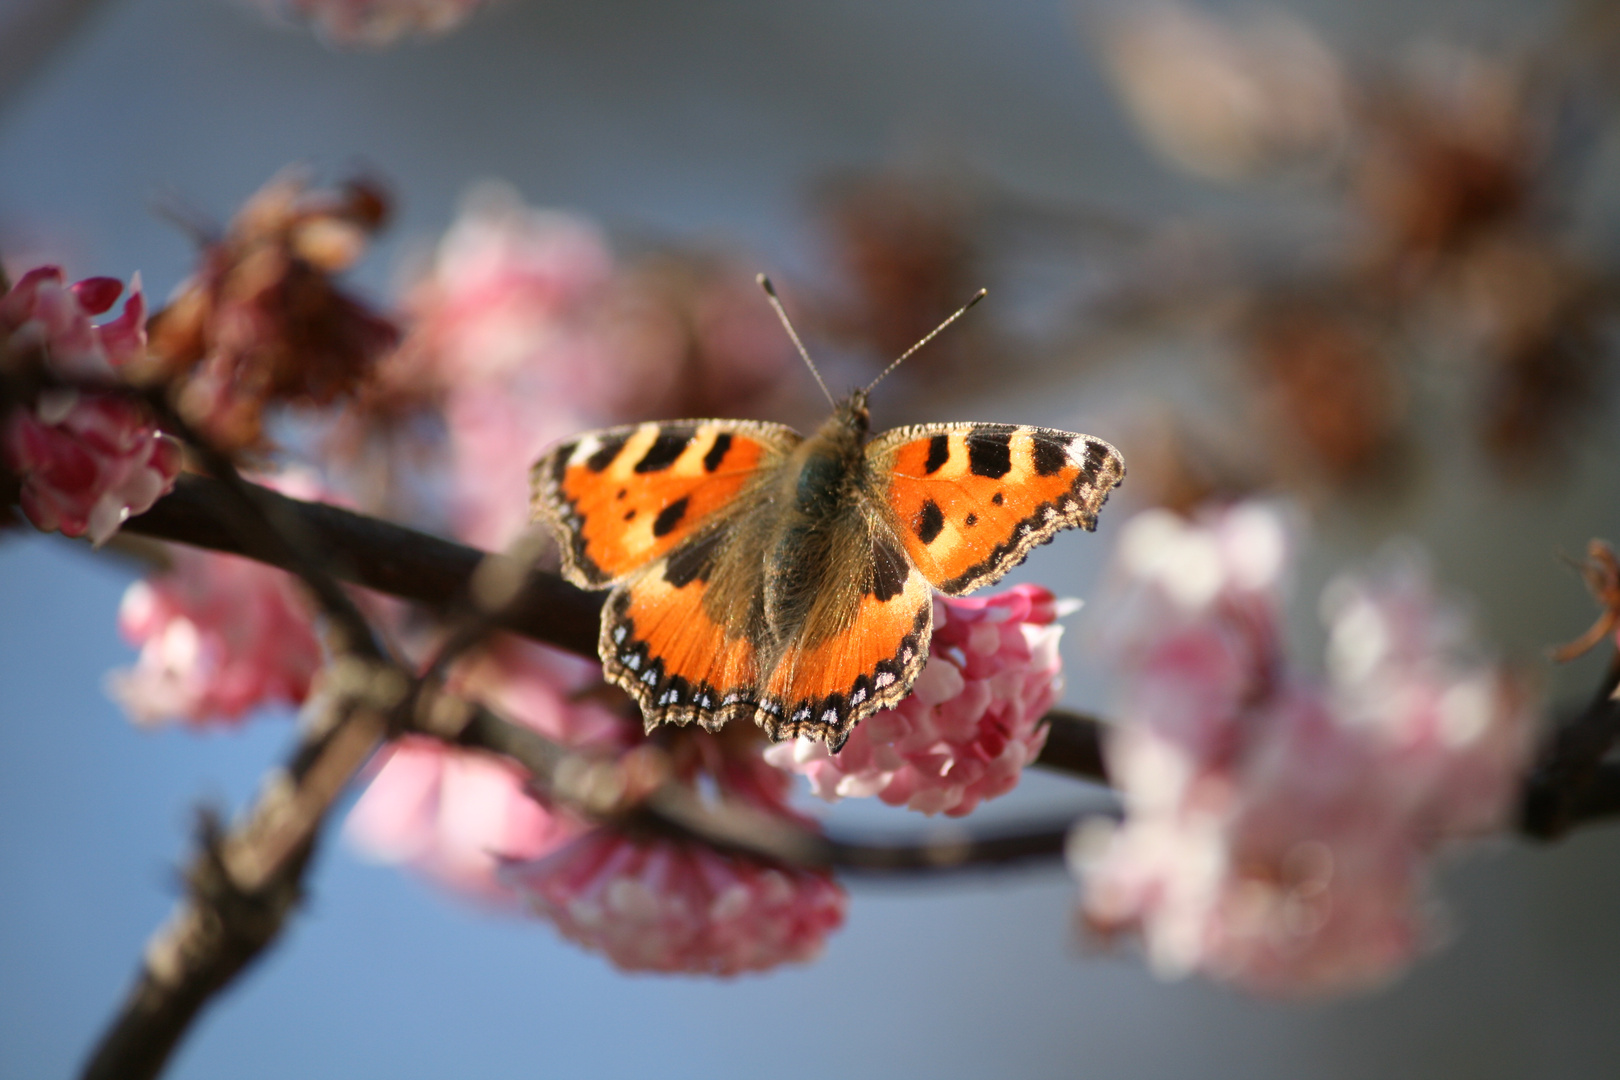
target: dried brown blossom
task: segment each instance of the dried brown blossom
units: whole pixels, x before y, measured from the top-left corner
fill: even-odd
[[[781,387],[784,374],[798,367],[792,349],[753,278],[726,259],[680,252],[648,254],[619,273],[604,313],[614,341],[613,352],[630,371],[666,371],[666,381],[642,400],[625,403],[626,419],[678,416],[744,417],[756,414],[764,396]]]
[[[1410,78],[1368,86],[1361,125],[1363,146],[1352,163],[1352,193],[1373,228],[1373,265],[1381,271],[1422,269],[1439,257],[1455,254],[1480,235],[1524,215],[1531,208],[1546,141],[1522,78],[1508,65],[1460,50],[1429,53]]]
[[[1485,447],[1507,473],[1522,477],[1545,472],[1534,467],[1566,448],[1579,422],[1597,411],[1607,393],[1607,353],[1603,323],[1614,314],[1616,298],[1599,273],[1547,239],[1528,234],[1500,236],[1476,245],[1459,272],[1461,303],[1483,366],[1483,394],[1480,430]]]
[[[388,199],[376,183],[356,179],[334,190],[309,189],[304,176],[290,171],[279,176],[250,198],[222,238],[205,244],[199,269],[149,327],[153,377],[176,381],[181,411],[224,447],[241,450],[264,450],[266,410],[277,404],[327,405],[355,391],[381,356],[396,344],[399,334],[393,324],[339,287],[332,276],[353,264],[389,215]]]
[[[1260,313],[1250,325],[1247,360],[1260,385],[1260,404],[1285,445],[1275,458],[1280,462],[1295,461],[1299,450],[1309,457],[1310,470],[1342,485],[1364,483],[1380,476],[1401,443],[1407,413],[1405,388],[1388,355],[1368,325],[1339,304],[1303,300],[1278,302]]]
[[[886,362],[900,354],[937,326],[941,317],[959,307],[982,284],[966,208],[947,191],[896,178],[872,178],[834,186],[826,203],[842,279],[848,283],[850,299],[838,303],[826,318],[831,331],[872,351]],[[953,333],[932,345],[931,370],[947,367],[970,337]]]
[[[1200,506],[1229,504],[1254,494],[1259,486],[1254,471],[1238,461],[1238,449],[1231,440],[1196,425],[1188,418],[1168,411],[1143,418],[1129,427],[1120,441],[1131,463],[1132,498],[1144,506],[1161,507],[1188,517]]]

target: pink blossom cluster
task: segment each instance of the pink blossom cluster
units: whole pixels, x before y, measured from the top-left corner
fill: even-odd
[[[670,841],[639,841],[599,828],[543,859],[514,867],[507,875],[536,910],[554,923],[565,937],[604,954],[620,969],[729,976],[813,959],[822,951],[827,935],[842,925],[848,897],[830,876],[791,867],[777,867],[719,853],[701,845]]]
[[[806,775],[815,794],[827,800],[872,796],[928,814],[967,815],[984,800],[1009,792],[1044,745],[1047,730],[1040,721],[1061,691],[1059,604],[1047,589],[1021,584],[991,597],[935,598],[933,635],[928,663],[907,699],[859,724],[838,754],[830,754],[822,742],[804,738],[770,747],[765,756],[773,765]]]
[[[259,5],[272,15],[311,24],[326,41],[341,47],[381,48],[392,45],[405,38],[438,36],[453,30],[478,9],[487,5],[490,0],[258,0]]]
[[[411,377],[440,386],[451,455],[455,527],[462,539],[487,548],[502,548],[528,523],[528,467],[549,443],[596,422],[610,409],[615,386],[635,384],[636,373],[619,370],[596,320],[597,309],[612,280],[613,256],[595,226],[564,213],[531,209],[505,187],[486,186],[471,193],[463,213],[440,242],[432,268],[406,296],[413,327],[399,360]]]
[[[536,801],[521,770],[500,759],[419,737],[396,741],[382,755],[344,830],[353,847],[376,862],[407,866],[456,891],[496,906],[511,906],[515,894],[496,877],[502,861],[538,858],[583,830],[579,822]],[[608,752],[625,747],[634,729],[599,703],[571,698],[600,680],[599,666],[537,644],[504,639],[458,668],[451,689],[570,747]]]
[[[681,415],[731,415],[730,408],[771,386],[785,356],[786,342],[766,304],[724,271],[681,273],[680,262],[620,266],[598,227],[576,216],[527,206],[514,191],[493,183],[472,190],[459,217],[441,240],[431,265],[406,295],[412,333],[384,377],[435,388],[450,441],[455,529],[464,540],[493,549],[507,544],[528,522],[528,468],[547,446],[584,428]]]
[[[5,466],[21,479],[20,504],[35,527],[104,543],[130,515],[143,512],[171,488],[182,464],[179,444],[159,431],[135,403],[112,395],[69,389],[46,389],[31,408],[20,408],[0,419],[0,450]],[[114,278],[88,278],[68,287],[59,268],[44,267],[28,272],[0,300],[0,363],[20,363],[35,355],[42,359],[47,371],[64,378],[111,381],[121,367],[144,352],[145,303],[136,277],[119,317],[97,326],[90,319],[111,309],[124,287]]]
[[[594,828],[536,798],[519,769],[497,759],[418,738],[393,744],[346,823],[348,839],[377,861],[406,865],[463,894],[505,908],[519,903],[556,925],[563,934],[629,970],[729,974],[808,959],[842,921],[845,894],[828,876],[764,864],[673,841],[632,839],[608,828]],[[530,643],[505,641],[459,672],[454,688],[574,749],[611,756],[638,743],[640,728],[583,694],[601,678],[597,666]],[[682,744],[689,760],[685,779],[709,778],[721,796],[784,817],[787,776],[761,762],[750,740],[737,748],[695,731]]]
[[[831,875],[724,854],[706,846],[676,840],[628,837],[609,829],[595,829],[537,860],[513,863],[502,875],[535,911],[552,921],[564,936],[605,955],[620,969],[729,976],[812,959],[821,953],[827,936],[842,925],[848,897]],[[787,776],[763,762],[755,751],[728,754],[709,735],[693,734],[694,743],[707,751],[709,773],[724,800],[786,818],[796,818],[786,805]]]
[[[1310,680],[1290,668],[1280,646],[1281,585],[1289,560],[1287,531],[1274,509],[1247,503],[1188,522],[1162,510],[1140,514],[1122,532],[1119,561],[1127,589],[1112,625],[1123,686],[1119,725],[1108,744],[1109,770],[1127,805],[1121,827],[1089,827],[1077,834],[1073,858],[1084,879],[1083,918],[1103,934],[1140,932],[1154,968],[1169,976],[1198,971],[1264,992],[1294,995],[1373,986],[1398,972],[1431,937],[1426,879],[1428,861],[1446,842],[1502,828],[1514,808],[1534,714],[1524,694],[1498,669],[1470,656],[1460,620],[1436,601],[1418,564],[1401,561],[1368,580],[1346,578],[1329,587],[1323,604],[1329,632],[1327,680]]]
[[[172,565],[163,572],[128,586],[119,611],[119,629],[141,651],[133,667],[110,674],[107,688],[138,724],[178,720],[197,726],[241,720],[250,710],[269,704],[302,705],[323,662],[323,649],[314,629],[310,605],[288,573],[239,557],[175,546],[170,549]]]

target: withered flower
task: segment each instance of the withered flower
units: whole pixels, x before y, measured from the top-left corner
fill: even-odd
[[[756,414],[764,398],[782,386],[784,373],[794,372],[799,362],[752,276],[727,257],[669,250],[650,254],[625,267],[615,282],[604,313],[611,330],[612,352],[629,371],[667,371],[666,381],[645,380],[641,392],[619,404],[627,419],[675,416],[745,417]]]
[[[1352,167],[1352,191],[1373,228],[1375,267],[1398,270],[1425,269],[1435,258],[1452,255],[1485,232],[1528,212],[1547,141],[1520,75],[1508,65],[1460,50],[1431,51],[1410,78],[1368,86],[1362,118],[1363,147]]]
[[[835,305],[826,320],[834,333],[875,352],[885,362],[897,356],[938,325],[940,318],[960,306],[976,288],[984,285],[977,269],[977,256],[965,207],[948,192],[895,177],[853,180],[830,187],[824,206],[830,222],[842,278],[849,283],[848,299]],[[931,370],[941,370],[970,338],[953,333],[932,344]]]
[[[1260,384],[1260,402],[1270,425],[1286,445],[1275,459],[1280,462],[1296,461],[1301,450],[1314,470],[1337,484],[1357,484],[1379,479],[1400,447],[1407,413],[1405,386],[1369,324],[1338,304],[1286,298],[1261,311],[1249,325],[1247,358]]]
[[[172,381],[177,386],[177,404],[187,418],[225,449],[254,451],[266,448],[265,411],[275,405],[325,406],[354,391],[381,356],[398,342],[395,325],[338,286],[332,276],[352,265],[390,214],[387,196],[376,183],[358,178],[334,190],[311,189],[299,172],[285,172],[248,200],[223,237],[204,244],[200,268],[149,325],[151,367],[145,376]]]
[[[1461,302],[1484,367],[1480,431],[1485,447],[1507,474],[1522,478],[1545,473],[1539,466],[1569,447],[1579,422],[1598,412],[1607,392],[1608,351],[1604,338],[1604,321],[1613,318],[1619,298],[1602,275],[1557,244],[1529,233],[1502,236],[1476,246],[1459,271]]]

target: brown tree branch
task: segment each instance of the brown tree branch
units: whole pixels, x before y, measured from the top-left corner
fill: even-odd
[[[225,832],[206,817],[201,849],[184,875],[188,890],[170,920],[152,938],[134,984],[85,1068],[86,1078],[156,1077],[202,1008],[273,942],[302,897],[304,876],[330,809],[358,771],[398,725],[388,714],[391,709],[408,715],[416,688],[381,649],[365,616],[325,568],[324,560],[310,543],[301,513],[270,498],[275,493],[244,481],[229,458],[195,437],[158,392],[145,397],[167,430],[192,437],[192,449],[213,474],[221,533],[245,554],[296,572],[327,618],[334,657],[325,667],[319,705],[307,713],[304,733],[287,764],[267,781],[240,824]]]
[[[333,506],[293,499],[254,484],[261,501],[300,521],[308,543],[335,578],[446,612],[466,603],[472,578],[487,556],[485,552],[403,526]],[[595,658],[602,596],[574,588],[557,575],[534,571],[521,595],[496,619],[502,628],[580,655]],[[126,532],[259,559],[288,570],[291,566],[247,550],[219,519],[220,481],[185,473],[172,491],[144,514],[131,518],[123,527]]]

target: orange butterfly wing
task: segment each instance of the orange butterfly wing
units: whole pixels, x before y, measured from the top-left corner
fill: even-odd
[[[732,612],[713,612],[706,603],[720,532],[710,532],[637,573],[614,589],[604,606],[599,645],[606,678],[627,691],[639,704],[648,734],[660,723],[686,724],[695,721],[709,730],[717,730],[732,718],[754,714],[758,668],[754,647]]]
[[[796,641],[783,651],[764,683],[755,719],[774,740],[801,735],[821,739],[836,754],[856,724],[906,697],[926,661],[932,627],[933,601],[930,585],[914,567],[891,566],[884,587],[863,591],[847,614],[849,624],[843,631],[808,641]],[[897,550],[891,553],[896,564],[902,559]]]
[[[998,579],[1059,530],[1077,526],[1092,530],[1100,507],[1125,474],[1123,459],[1110,444],[1086,435],[1029,426],[959,423],[905,427],[885,432],[867,446],[867,459],[882,502],[892,516],[891,525],[915,565],[934,587],[949,595],[961,595]]]
[[[778,465],[802,437],[786,426],[753,421],[704,420],[633,425],[594,432],[558,445],[536,462],[532,471],[534,517],[550,521],[562,540],[563,573],[572,583],[585,588],[601,588],[666,555],[729,506],[765,472]]]

